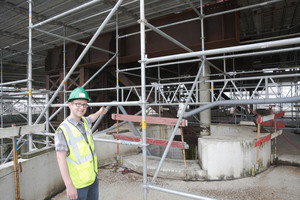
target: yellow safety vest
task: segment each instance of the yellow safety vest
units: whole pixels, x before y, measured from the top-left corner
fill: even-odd
[[[69,150],[69,154],[66,158],[70,176],[75,188],[79,189],[86,187],[90,185],[95,181],[97,174],[98,169],[97,166],[97,157],[95,153],[94,144],[92,136],[92,132],[88,125],[86,119],[82,116],[84,127],[86,132],[88,143],[84,137],[78,129],[66,119],[61,124],[58,129],[61,129],[66,139]]]

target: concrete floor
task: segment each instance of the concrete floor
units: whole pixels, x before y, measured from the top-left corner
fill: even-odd
[[[296,131],[289,130],[285,130],[284,129],[283,134],[284,135],[278,136],[277,143],[277,151],[279,164],[290,164],[298,166],[300,166],[300,134],[295,134],[294,132]],[[275,149],[273,146],[272,152],[274,152],[274,148]]]
[[[287,199],[292,200],[298,200],[300,196],[300,150],[288,142],[283,136],[279,136],[277,140],[278,165],[273,165],[266,171],[253,177],[249,177],[245,178],[227,181],[185,181],[169,179],[164,179],[158,178],[156,182],[156,186],[198,195],[205,197],[217,199],[242,199],[255,200],[262,199],[266,200],[270,199],[283,200]],[[99,190],[100,200],[113,200],[122,199],[139,200],[143,199],[142,176],[141,174],[134,173],[121,174],[122,168],[114,165],[109,165],[99,170]],[[171,194],[150,190],[148,194],[148,200],[184,200],[189,198],[178,196]],[[284,131],[285,136],[289,138],[296,146],[300,147],[300,134],[295,134],[291,131]],[[64,192],[51,199],[56,200],[66,200],[66,193]],[[295,166],[290,166],[285,164],[292,164]],[[151,176],[147,179],[151,182]]]

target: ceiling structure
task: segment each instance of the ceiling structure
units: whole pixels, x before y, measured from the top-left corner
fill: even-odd
[[[300,0],[235,0],[236,8],[246,8],[239,11],[239,23],[240,45],[259,42],[298,37],[300,36]],[[47,50],[62,45],[64,39],[53,37],[38,30],[40,30],[48,32],[78,41],[82,39],[92,37],[99,26],[103,21],[112,7],[118,1],[114,0],[99,0],[91,6],[85,7],[76,12],[57,19],[33,29],[32,40],[32,45],[33,87],[37,89],[40,88],[45,88],[45,61],[47,54]],[[28,32],[29,21],[27,0],[0,0],[0,45],[3,70],[3,82],[26,79],[27,75],[28,43]],[[145,0],[145,14],[147,20],[154,19],[174,13],[180,13],[187,10],[193,10],[199,15],[200,0]],[[92,1],[80,0],[34,0],[32,8],[32,21],[33,25],[85,4]],[[119,9],[119,29],[138,24],[139,14],[140,9],[138,0],[125,0]],[[105,28],[103,32],[108,32],[115,29],[115,23],[112,19]],[[219,1],[215,0],[203,0],[204,6],[226,2],[226,0]],[[288,53],[283,53],[279,56],[284,62],[291,57]],[[262,65],[263,58],[259,57],[253,64]],[[292,57],[297,57],[299,52]]]

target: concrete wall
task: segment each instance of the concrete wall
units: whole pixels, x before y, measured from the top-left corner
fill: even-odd
[[[52,151],[30,159],[20,159],[19,161],[22,165],[22,173],[19,174],[20,190],[20,194],[21,198],[27,200],[31,200],[44,199],[58,193],[62,191],[64,187],[57,164],[55,151]],[[0,177],[4,177],[0,179],[0,199],[6,200],[10,200],[15,199],[15,192],[14,175],[13,171],[14,171],[13,163],[11,162],[0,166]]]
[[[147,137],[149,138],[153,138],[165,140],[169,140],[170,137],[173,132],[174,128],[174,126],[156,125],[151,125],[147,126]],[[183,157],[182,149],[175,148],[171,147],[168,152],[167,156],[165,157],[172,159],[182,159]],[[149,147],[148,147],[152,155],[155,156],[161,157],[164,152],[166,147],[164,146],[153,145],[149,145]],[[181,135],[181,131],[178,128],[175,134],[176,135]]]
[[[98,159],[98,166],[102,166],[108,163],[114,162],[116,161],[117,151],[117,144],[104,142],[95,141],[95,149]],[[125,155],[137,154],[138,152],[138,148],[139,147],[135,146],[122,145],[120,143],[119,148],[119,152],[120,156]],[[111,135],[102,135],[100,136],[94,136],[97,138],[102,138],[112,140],[115,138]],[[125,134],[129,136],[134,136],[134,134],[130,132]]]
[[[227,125],[211,126],[212,136],[203,137],[198,139],[199,162],[203,170],[207,170],[207,180],[222,180],[246,177],[251,175],[253,164],[256,164],[256,149],[254,146],[257,132],[255,127]],[[259,168],[256,173],[266,170],[270,166],[271,160],[271,142],[269,141],[260,146],[259,151]]]

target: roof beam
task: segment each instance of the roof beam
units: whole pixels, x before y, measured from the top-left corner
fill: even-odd
[[[123,12],[123,13],[131,17],[135,20],[139,20],[139,16],[130,11],[129,12],[126,8],[122,7],[119,7],[118,11],[119,10]],[[109,5],[112,6],[116,4],[118,2],[114,0],[104,0],[104,3]]]
[[[200,17],[201,16],[201,13],[195,7],[190,0],[184,0],[195,12]],[[183,1],[183,0],[182,0]]]
[[[27,56],[27,52],[23,50],[21,51],[9,48],[10,47],[7,47],[3,49],[2,48],[3,52],[6,51],[10,52],[9,53],[9,57],[14,55],[16,54],[20,54],[26,56]],[[34,53],[33,55],[36,59],[38,56],[38,59],[45,59],[46,57],[46,55],[38,54]],[[4,60],[7,56],[3,56]]]
[[[10,32],[6,31],[1,31],[0,29],[0,35],[11,38],[18,39],[22,39],[27,41],[28,39],[28,37],[15,33]],[[52,46],[48,48],[52,48],[57,46],[55,45],[53,45],[44,41],[32,38],[33,41],[39,43],[43,45],[47,45]],[[12,46],[15,44],[10,45]],[[4,48],[5,50],[5,47]]]
[[[0,5],[1,5],[17,13],[18,14],[24,15],[24,16],[28,17],[28,10],[17,6],[11,3],[7,2],[2,2],[1,0]],[[80,32],[89,36],[92,36],[92,33],[88,33],[81,29],[73,27],[74,26],[63,24],[65,23],[56,20],[49,23],[49,24],[56,25],[68,28],[69,29],[78,32]],[[43,21],[49,19],[49,18],[43,15],[41,15],[35,12],[33,12],[33,15],[35,19],[39,21]]]

